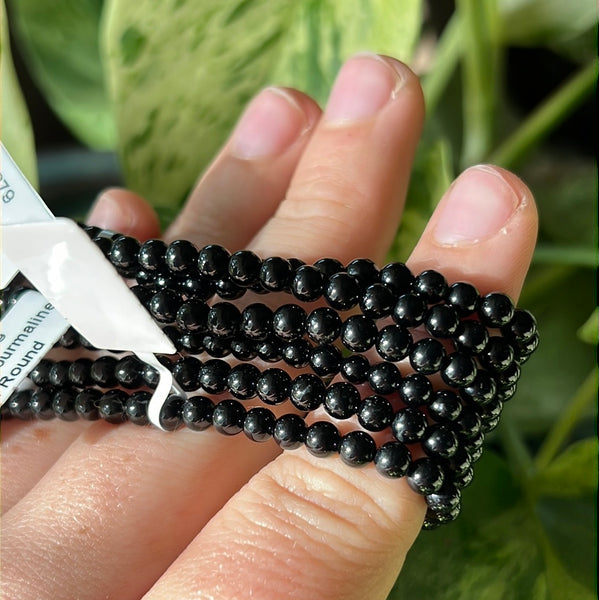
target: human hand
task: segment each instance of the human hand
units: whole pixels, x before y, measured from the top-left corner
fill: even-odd
[[[2,474],[2,592],[6,599],[187,598],[385,598],[421,526],[427,506],[402,479],[381,478],[372,465],[355,470],[334,458],[316,458],[302,448],[281,454],[274,443],[253,444],[242,436],[231,438],[209,431],[198,434],[184,429],[170,435],[150,427],[78,422],[25,423],[14,420],[3,423]],[[218,242],[232,251],[247,247],[261,256],[295,256],[309,263],[328,255],[345,262],[367,256],[381,265],[399,221],[424,111],[419,81],[406,67],[392,59],[359,54],[344,65],[323,115],[311,99],[297,91],[266,89],[253,100],[225,147],[198,185],[165,238],[193,240],[198,246]],[[433,267],[452,281],[470,281],[483,293],[500,290],[517,299],[530,261],[536,237],[536,209],[530,192],[513,174],[486,165],[465,171],[444,196],[407,263],[414,273]],[[99,199],[89,222],[143,239],[160,235],[152,209],[131,192],[112,190]]]

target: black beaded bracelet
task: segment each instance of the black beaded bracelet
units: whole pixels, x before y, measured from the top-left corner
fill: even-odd
[[[503,406],[515,393],[521,366],[539,345],[535,319],[527,310],[515,309],[509,297],[495,292],[481,297],[472,285],[460,282],[449,285],[441,274],[430,269],[414,276],[404,264],[391,263],[379,270],[370,259],[357,259],[345,266],[335,259],[324,258],[309,266],[297,259],[261,258],[248,250],[231,253],[216,244],[199,249],[187,241],[150,240],[142,244],[130,237],[85,226],[85,231],[104,253],[177,348],[178,355],[159,357],[188,398],[172,394],[161,409],[161,426],[169,431],[184,426],[197,432],[211,427],[227,436],[242,433],[257,443],[272,439],[284,450],[304,445],[314,456],[340,455],[342,462],[357,467],[373,462],[380,474],[395,478],[405,476],[410,487],[427,498],[428,510],[424,528],[428,530],[458,517],[462,489],[472,481],[474,463],[480,458],[485,434],[497,426]],[[157,370],[132,355],[107,355],[55,361],[44,359],[29,373],[30,387],[16,391],[2,408],[2,418],[85,420],[103,419],[110,423],[148,424],[147,405],[157,382]],[[277,417],[267,406],[244,407],[251,398],[271,406],[288,402],[303,415],[322,407],[335,420],[356,422],[344,436],[332,421],[317,421],[308,426],[297,411]],[[95,349],[72,328],[57,342],[64,350]],[[268,292],[288,293],[294,299],[273,309],[257,300]],[[21,281],[2,293],[2,309],[7,309],[27,282]],[[272,367],[261,370],[251,362],[256,357],[267,363],[285,363],[286,368]],[[242,308],[231,302],[247,294],[258,296]],[[204,394],[232,396],[216,402]],[[321,303],[312,310],[304,307],[320,299]],[[233,367],[222,358],[234,357]]]

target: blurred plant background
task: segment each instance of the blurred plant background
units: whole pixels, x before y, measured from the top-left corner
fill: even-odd
[[[447,184],[465,167],[486,160],[516,171],[533,188],[540,209],[540,236],[532,267],[519,304],[537,314],[543,343],[525,368],[516,398],[506,407],[500,427],[490,435],[472,485],[464,491],[462,516],[452,524],[420,536],[389,599],[589,599],[595,596],[597,457],[596,420],[597,372],[595,358],[598,323],[595,296],[597,253],[596,93],[597,11],[595,0],[429,0],[294,0],[282,3],[265,0],[52,0],[10,0],[2,20],[2,140],[56,213],[82,217],[96,193],[105,186],[122,183],[151,200],[165,224],[176,214],[190,188],[225,139],[247,101],[265,84],[289,85],[305,90],[324,103],[338,68],[351,53],[367,49],[400,57],[421,75],[427,103],[427,122],[415,165],[407,207],[390,259],[405,260]]]

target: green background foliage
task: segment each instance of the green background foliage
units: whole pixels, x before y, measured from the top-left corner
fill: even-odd
[[[85,145],[118,152],[127,185],[152,201],[166,224],[178,210],[195,181],[225,139],[247,101],[265,84],[297,86],[323,103],[341,63],[354,52],[367,50],[391,54],[414,64],[429,56],[421,70],[427,105],[427,123],[416,159],[405,214],[389,258],[405,260],[444,190],[460,169],[486,160],[517,171],[535,191],[540,213],[539,243],[520,304],[536,312],[543,343],[525,368],[516,398],[507,405],[499,428],[488,437],[488,449],[477,468],[474,483],[464,492],[462,516],[452,524],[419,537],[389,599],[582,600],[595,597],[597,454],[595,432],[597,379],[594,348],[598,330],[594,272],[597,261],[596,202],[596,166],[590,158],[571,156],[546,142],[552,133],[591,95],[596,85],[596,1],[563,2],[559,0],[457,0],[453,14],[439,36],[422,30],[423,17],[429,9],[422,0],[295,0],[283,3],[264,0],[135,0],[52,0],[14,0],[10,2],[17,41],[32,74],[54,111]],[[511,108],[506,87],[505,58],[507,46],[546,49],[578,66],[576,71],[526,115]],[[12,66],[3,17],[2,50],[2,138],[32,181],[36,181],[34,145],[27,113]]]

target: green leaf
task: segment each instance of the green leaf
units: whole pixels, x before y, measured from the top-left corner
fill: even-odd
[[[578,337],[583,341],[596,347],[599,342],[599,308],[596,308],[591,314],[585,323],[578,329]]]
[[[1,97],[0,106],[1,140],[13,158],[30,182],[37,188],[37,173],[35,147],[32,129],[27,108],[22,95],[13,65],[10,48],[8,28],[4,1],[1,3],[1,34],[0,45]]]
[[[263,86],[269,84],[297,86],[323,99],[341,62],[352,53],[367,48],[408,58],[419,32],[421,0],[403,0],[391,4],[382,0],[352,0],[347,2],[303,0],[293,2],[197,0],[167,0],[157,3],[152,0],[112,0],[107,7],[105,38],[105,58],[119,132],[119,150],[128,185],[151,201],[158,209],[164,223],[174,216],[195,181],[223,143],[247,101]]]
[[[104,0],[54,0],[50,3],[37,0],[12,0],[11,5],[16,27],[17,38],[31,73],[53,110],[82,142],[96,149],[111,149],[115,142],[115,129],[110,107],[104,85],[104,79],[100,57],[98,35]]]

